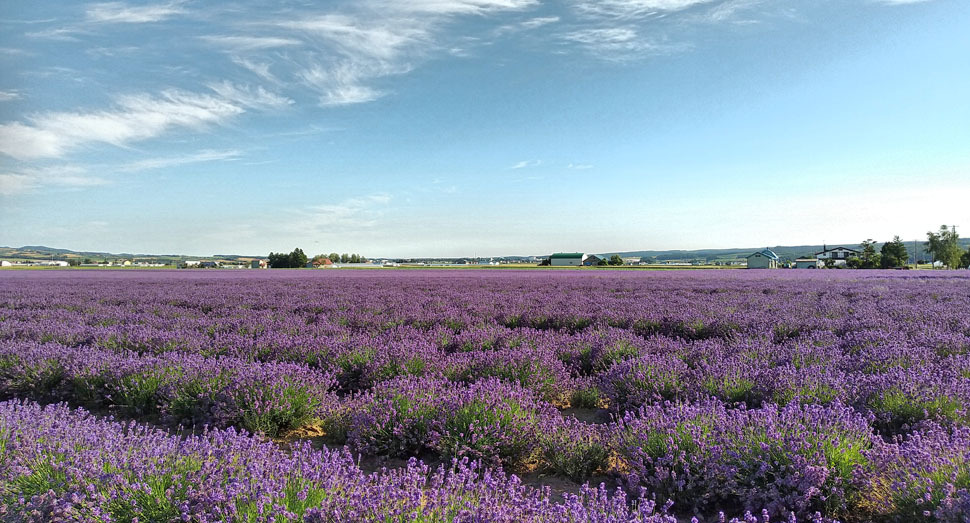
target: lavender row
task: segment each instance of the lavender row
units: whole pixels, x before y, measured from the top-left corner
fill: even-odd
[[[235,426],[273,436],[301,426],[315,418],[325,403],[336,400],[331,390],[337,384],[331,375],[300,365],[277,362],[248,362],[229,357],[207,358],[192,354],[170,353],[157,356],[123,353],[50,344],[2,342],[0,346],[0,397],[28,397],[46,401],[68,401],[94,407],[115,409],[127,416],[156,418],[175,424],[226,427]]]
[[[305,443],[286,449],[233,430],[215,430],[181,438],[141,425],[101,419],[60,405],[44,407],[16,400],[0,403],[0,514],[4,520],[31,521],[293,521],[620,521],[677,522],[670,509],[680,513],[705,506],[734,508],[764,506],[758,518],[747,514],[742,521],[753,523],[784,520],[834,521],[833,516],[845,515],[843,521],[963,521],[970,508],[970,477],[968,447],[970,430],[929,428],[893,444],[869,440],[852,412],[817,407],[751,412],[719,410],[716,406],[680,407],[662,419],[645,410],[628,418],[616,429],[632,444],[622,456],[630,468],[628,483],[656,488],[660,498],[671,499],[659,511],[650,490],[641,487],[637,496],[586,486],[555,501],[548,490],[525,487],[517,478],[464,459],[435,470],[412,458],[404,468],[364,474],[347,451],[315,450]],[[795,515],[815,508],[825,510],[802,517]]]
[[[248,395],[265,383],[277,387],[260,392],[267,397],[233,401],[244,404],[256,402],[275,412],[294,411],[269,424],[246,422],[244,428],[276,434],[309,421],[316,407],[336,401],[328,391],[370,390],[398,376],[437,377],[469,384],[491,377],[523,387],[547,403],[585,407],[608,405],[620,413],[667,401],[700,401],[713,396],[730,405],[753,408],[769,404],[847,404],[863,414],[873,414],[872,425],[887,435],[906,432],[924,420],[959,426],[967,425],[970,397],[970,357],[953,354],[934,362],[924,351],[884,344],[859,348],[849,355],[829,336],[815,335],[779,344],[745,342],[729,346],[710,341],[692,342],[663,337],[639,340],[621,332],[610,332],[587,346],[560,347],[558,354],[526,345],[521,347],[454,353],[421,350],[417,344],[388,344],[383,351],[356,349],[343,354],[326,370],[290,362],[245,360],[237,357],[207,357],[176,351],[153,354],[16,341],[0,341],[0,394],[120,406],[135,415],[163,412],[179,422],[223,426],[241,421],[242,414],[227,414],[233,408],[217,402],[244,390]],[[587,377],[570,372],[577,364],[603,369]],[[281,400],[290,407],[268,406]]]
[[[221,521],[279,522],[284,521],[399,521],[452,522],[457,521],[620,522],[675,523],[676,519],[645,498],[628,499],[622,492],[608,493],[605,488],[583,487],[578,495],[568,495],[553,501],[549,491],[527,488],[518,479],[464,460],[434,470],[414,459],[401,469],[364,474],[346,451],[315,450],[304,444],[288,450],[235,431],[213,431],[181,438],[137,424],[108,421],[58,405],[42,408],[35,404],[14,401],[0,403],[0,500],[0,519],[22,521],[197,521],[201,523]],[[759,523],[760,519],[748,516],[746,522]]]

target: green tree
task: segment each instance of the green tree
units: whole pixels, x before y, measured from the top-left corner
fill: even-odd
[[[885,269],[903,267],[908,262],[908,252],[903,242],[897,234],[892,241],[883,244],[881,249],[880,266]]]
[[[306,254],[300,248],[296,248],[288,255],[289,267],[294,268],[298,268],[305,267],[308,262],[308,258]]]
[[[340,256],[340,262],[343,263],[348,263],[350,262],[350,258],[349,254],[345,253],[341,255]]]
[[[860,243],[860,247],[862,248],[862,253],[860,259],[861,263],[859,268],[868,269],[878,268],[880,261],[880,256],[876,253],[875,246],[876,242],[870,238]]]
[[[337,252],[333,252],[328,255],[328,258],[334,263],[339,263],[340,261],[340,256]]]
[[[270,252],[268,258],[268,264],[270,268],[289,268],[289,258],[287,254],[283,253],[278,253]]]
[[[358,263],[360,262],[360,258],[358,254],[355,253],[350,256],[350,263]]]
[[[968,250],[964,253],[961,256],[960,266],[966,268],[970,268],[970,247],[968,247]]]
[[[928,242],[926,243],[927,251],[932,254],[935,261],[940,261],[946,266],[950,268],[956,268],[960,266],[962,251],[958,244],[959,237],[955,226],[949,227],[945,225],[941,225],[939,231],[935,233],[931,231],[927,233]]]
[[[623,261],[619,254],[615,254],[610,257],[608,264],[611,265],[615,266],[619,266],[623,265]]]
[[[296,248],[288,254],[284,253],[275,253],[271,252],[268,257],[269,262],[268,263],[270,268],[297,268],[304,267],[307,263],[308,259],[305,253],[300,248]]]

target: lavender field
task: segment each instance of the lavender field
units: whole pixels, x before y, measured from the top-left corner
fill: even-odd
[[[967,521],[970,513],[970,279],[962,272],[898,271],[458,271],[169,271],[147,272],[20,271],[0,273],[0,521],[692,521]]]

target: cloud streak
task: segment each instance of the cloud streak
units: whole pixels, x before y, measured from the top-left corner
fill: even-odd
[[[181,156],[158,158],[151,158],[130,163],[123,166],[118,170],[125,172],[135,172],[209,162],[228,161],[237,160],[242,156],[242,152],[238,150],[204,150],[193,154]]]
[[[59,157],[80,146],[93,143],[103,143],[121,147],[133,142],[155,137],[176,128],[200,130],[210,125],[220,124],[245,111],[241,105],[223,97],[172,89],[155,96],[145,94],[125,96],[118,99],[115,107],[108,110],[85,112],[49,112],[28,116],[25,123],[17,122],[0,125],[0,153],[21,160]]]
[[[186,12],[181,6],[182,2],[173,2],[157,5],[131,6],[123,2],[107,2],[90,5],[86,13],[88,22],[103,23],[125,23],[132,24],[160,22]]]
[[[94,186],[106,184],[108,180],[98,177],[90,176],[85,169],[79,166],[64,165],[35,169],[30,169],[8,172],[0,172],[0,196],[10,196],[33,190],[41,187],[54,186],[73,188]]]

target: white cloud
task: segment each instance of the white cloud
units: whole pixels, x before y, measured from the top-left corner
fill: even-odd
[[[552,16],[548,17],[538,17],[527,20],[521,23],[521,26],[528,29],[532,29],[560,21],[560,17],[556,16]]]
[[[19,92],[11,90],[12,91],[0,91],[0,102],[15,100],[21,98],[21,96]]]
[[[156,96],[142,94],[121,97],[111,110],[88,112],[51,112],[28,116],[27,123],[16,122],[0,125],[0,153],[19,159],[59,157],[75,147],[90,143],[104,143],[120,146],[160,135],[174,128],[202,129],[208,125],[219,124],[244,111],[238,104],[223,98],[177,90],[167,90]]]
[[[334,46],[338,51],[347,56],[383,60],[395,59],[406,46],[412,45],[428,38],[427,31],[423,23],[411,19],[395,20],[383,20],[368,22],[351,16],[331,14],[304,20],[280,23],[281,27],[302,31],[313,37],[325,40]]]
[[[329,68],[319,65],[315,65],[299,73],[300,77],[304,83],[320,93],[320,104],[324,106],[346,105],[372,101],[382,96],[383,92],[362,84],[363,82],[390,73],[381,71],[383,64],[379,63],[371,63],[347,61]],[[397,71],[401,73],[406,71]]]
[[[260,78],[271,83],[280,84],[280,80],[270,71],[271,64],[268,62],[260,62],[237,56],[232,56],[231,59],[233,63],[251,72]]]
[[[88,21],[100,23],[147,23],[163,21],[176,15],[182,14],[186,12],[181,6],[182,2],[172,2],[156,5],[131,6],[123,2],[108,2],[94,4],[89,7],[86,13]]]
[[[83,187],[101,185],[107,183],[105,179],[88,175],[87,171],[79,166],[66,165],[36,169],[27,169],[17,172],[0,172],[0,195],[9,196],[29,191],[38,188],[46,186],[75,187]]]
[[[514,170],[538,166],[542,164],[542,160],[526,160],[516,163],[508,169]]]
[[[539,0],[411,0],[404,2],[394,0],[373,1],[374,6],[394,12],[401,12],[413,14],[438,15],[446,16],[450,15],[471,14],[482,15],[497,11],[520,10],[539,5]]]
[[[291,46],[302,45],[300,40],[290,38],[274,37],[236,36],[219,35],[201,36],[200,39],[204,41],[220,47],[227,48],[237,52],[270,49]]]
[[[158,158],[151,158],[130,163],[121,167],[120,170],[126,172],[134,172],[193,164],[217,161],[226,161],[235,160],[241,157],[242,153],[238,150],[204,150],[193,154],[181,156]]]
[[[593,168],[594,166],[590,164],[579,164],[571,163],[567,165],[568,170],[569,169],[578,170],[587,170]]]
[[[696,6],[713,2],[716,0],[600,0],[595,2],[581,1],[574,6],[578,13],[598,17],[623,18],[633,18],[653,15],[663,12],[672,12],[684,10]]]
[[[376,225],[383,213],[383,208],[393,199],[387,194],[374,194],[361,197],[350,198],[334,204],[325,204],[308,207],[302,211],[298,211],[299,217],[294,224],[305,233],[309,231],[318,233],[325,232],[334,227],[340,227],[345,230],[369,228]]]
[[[442,27],[456,16],[467,15],[485,16],[502,11],[521,10],[537,5],[537,0],[414,0],[406,2],[383,0],[367,0],[352,3],[352,8],[340,13],[296,15],[275,24],[277,28],[295,32],[296,37],[306,42],[305,46],[287,57],[287,61],[296,66],[295,77],[319,94],[320,105],[327,106],[354,104],[372,101],[386,94],[386,90],[373,85],[378,79],[411,71],[415,65],[436,52],[449,52],[454,55],[463,55],[463,49],[442,42]]]
[[[923,3],[931,0],[872,0],[877,3],[888,5],[903,5],[910,4]]]
[[[261,86],[253,87],[249,85],[240,85],[227,81],[223,81],[218,83],[209,84],[208,87],[218,94],[222,99],[248,108],[257,109],[268,109],[285,107],[294,103],[291,99],[268,91]]]
[[[79,29],[73,28],[53,28],[37,31],[24,33],[26,37],[32,38],[66,42],[76,42],[81,40],[76,35],[82,33]]]
[[[562,35],[563,39],[580,44],[583,48],[602,59],[609,60],[624,60],[638,57],[648,54],[666,52],[670,50],[670,46],[663,46],[655,45],[639,35],[636,27],[632,26],[581,29]]]

